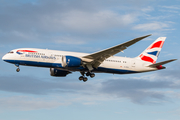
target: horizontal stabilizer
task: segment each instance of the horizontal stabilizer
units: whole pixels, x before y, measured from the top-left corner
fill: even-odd
[[[166,64],[173,61],[178,60],[176,59],[171,59],[173,60],[169,60],[157,63],[149,65],[148,67],[155,67]]]

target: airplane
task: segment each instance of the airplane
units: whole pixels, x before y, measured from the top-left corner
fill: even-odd
[[[91,78],[95,77],[95,73],[103,73],[122,74],[139,73],[160,70],[166,68],[163,65],[173,61],[178,60],[176,59],[167,60],[165,61],[156,63],[159,54],[166,38],[167,37],[160,37],[156,40],[146,49],[138,56],[134,58],[115,56],[114,55],[120,52],[122,52],[130,46],[141,40],[150,36],[152,34],[140,37],[139,37],[121,44],[115,46],[104,50],[93,53],[92,54],[75,52],[61,51],[44,49],[28,48],[21,48],[12,50],[3,56],[2,59],[3,61],[14,64],[17,68],[16,71],[19,72],[20,70],[19,66],[22,65],[28,66],[43,67],[50,68],[50,74],[51,76],[60,77],[64,77],[73,72],[80,71],[81,75],[78,80],[83,80],[85,83],[88,79],[88,76],[92,77]]]

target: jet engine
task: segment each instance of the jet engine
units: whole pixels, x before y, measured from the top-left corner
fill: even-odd
[[[50,68],[50,75],[52,76],[61,77],[65,77],[66,75],[71,73],[72,72],[61,70],[59,70],[54,68]]]
[[[82,60],[79,58],[71,56],[63,56],[62,59],[62,67],[80,67],[82,64]]]

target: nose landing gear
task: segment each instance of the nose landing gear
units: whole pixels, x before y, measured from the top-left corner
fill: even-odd
[[[15,70],[18,72],[21,70],[18,68]]]
[[[15,64],[16,68],[17,67],[16,71],[19,72],[20,71],[19,64]]]

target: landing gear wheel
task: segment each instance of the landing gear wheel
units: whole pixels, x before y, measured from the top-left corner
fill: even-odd
[[[90,76],[91,74],[92,73],[88,72],[87,71],[86,76]]]
[[[92,73],[90,75],[91,78],[95,77],[95,75],[96,74]]]
[[[84,79],[83,78],[85,77],[81,76],[79,78],[80,81]]]
[[[21,70],[18,68],[15,70],[18,72]]]
[[[83,80],[85,82],[89,79],[86,77],[84,77]]]

